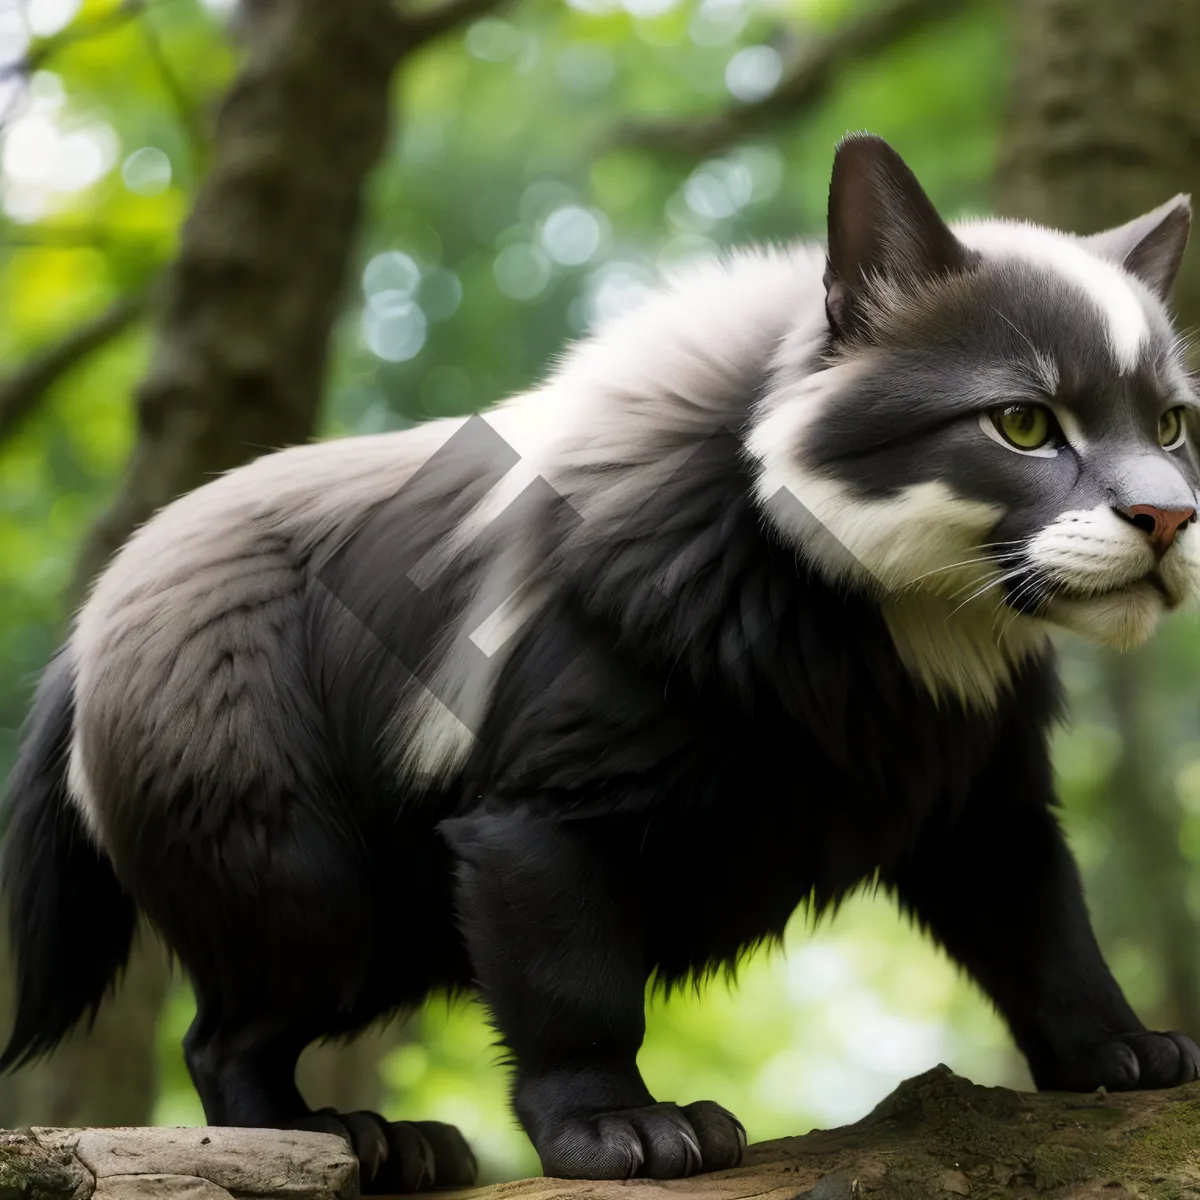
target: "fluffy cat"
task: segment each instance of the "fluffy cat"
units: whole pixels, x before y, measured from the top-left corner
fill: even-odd
[[[541,387],[480,417],[281,451],[219,478],[165,508],[135,534],[102,574],[40,685],[13,778],[5,870],[20,966],[19,1009],[4,1068],[46,1051],[100,1002],[125,959],[139,911],[156,927],[191,977],[199,1004],[186,1058],[211,1124],[337,1129],[355,1145],[368,1191],[469,1183],[475,1162],[449,1126],[309,1111],[293,1080],[302,1047],[416,1005],[434,988],[477,989],[513,1062],[513,1104],[549,1176],[672,1178],[739,1162],[743,1127],[715,1102],[657,1103],[637,1072],[645,987],[700,976],[780,933],[799,904],[825,905],[878,878],[996,1002],[1042,1089],[1158,1088],[1197,1078],[1200,1050],[1183,1034],[1148,1032],[1126,1002],[1096,947],[1075,867],[1056,822],[1047,736],[1060,704],[1048,628],[1061,625],[1103,644],[1131,646],[1199,589],[1195,399],[1165,302],[1187,240],[1191,206],[1183,196],[1120,228],[1088,238],[1000,220],[946,226],[895,151],[865,134],[840,143],[831,180],[828,245],[747,251],[699,267],[570,351]]]

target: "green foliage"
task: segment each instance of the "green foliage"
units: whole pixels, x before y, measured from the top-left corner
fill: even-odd
[[[628,120],[709,115],[735,105],[725,79],[735,54],[758,46],[760,75],[776,52],[786,64],[817,31],[853,18],[869,1],[666,0],[538,0],[509,18],[487,18],[422,53],[396,84],[394,139],[370,184],[365,226],[334,342],[325,433],[366,433],[480,408],[534,383],[566,340],[637,294],[658,271],[691,255],[749,240],[821,234],[831,147],[846,129],[869,128],[895,141],[948,213],[985,211],[1007,70],[997,8],[984,4],[847,72],[804,119],[756,130],[703,163],[605,140]],[[43,61],[3,132],[0,225],[0,362],[9,369],[143,283],[168,260],[203,167],[204,149],[188,130],[210,113],[235,60],[219,18],[194,0],[156,0],[141,19],[119,19],[113,0],[86,0],[69,25],[31,44]],[[996,1017],[939,952],[899,919],[884,898],[861,896],[813,932],[799,913],[787,935],[789,954],[758,952],[744,964],[736,992],[718,980],[696,995],[653,1000],[642,1062],[652,1089],[664,1096],[717,1099],[741,1114],[755,1139],[858,1118],[899,1080],[940,1060],[981,1082],[1027,1082]],[[138,329],[84,360],[48,393],[33,419],[0,446],[0,773],[6,773],[32,683],[65,626],[60,600],[81,536],[111,493],[133,440],[131,395],[147,359],[148,335]],[[1069,828],[1093,893],[1103,886],[1103,933],[1123,982],[1148,1016],[1165,1004],[1164,968],[1138,939],[1134,882],[1111,824],[1107,785],[1120,750],[1096,658],[1073,648],[1067,665],[1080,720],[1057,746]],[[381,1066],[391,1112],[455,1121],[474,1139],[493,1177],[527,1174],[537,1165],[504,1105],[503,1073],[477,1005],[433,1001],[424,1016],[422,1042],[401,1046]],[[1182,620],[1169,629],[1155,663],[1156,720],[1171,754],[1162,778],[1184,859],[1200,863],[1200,736],[1193,724],[1200,637]],[[202,1120],[178,1051],[193,1005],[180,984],[161,1019],[161,1122]],[[27,10],[45,36],[54,4],[31,0]],[[1200,917],[1200,885],[1186,899]]]

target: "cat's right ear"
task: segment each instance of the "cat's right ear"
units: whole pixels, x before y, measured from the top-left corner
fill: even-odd
[[[1167,299],[1179,269],[1190,231],[1191,215],[1190,195],[1180,194],[1171,200],[1123,225],[1080,239],[1091,251],[1119,264],[1139,278],[1162,300]]]
[[[828,208],[828,253],[825,278],[827,314],[834,336],[849,337],[866,333],[866,298],[872,277],[877,277],[903,291],[910,291],[931,277],[967,267],[975,256],[951,233],[903,159],[884,140],[869,134],[852,134],[841,140],[834,157]]]

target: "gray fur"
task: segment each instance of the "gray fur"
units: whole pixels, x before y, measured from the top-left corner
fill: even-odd
[[[637,311],[576,346],[540,388],[470,422],[437,422],[414,431],[280,451],[208,485],[157,514],[114,559],[78,617],[69,649],[77,684],[70,788],[100,841],[111,849],[139,823],[130,805],[167,804],[180,830],[217,830],[233,816],[221,804],[261,794],[264,815],[280,797],[387,776],[413,783],[447,778],[463,763],[517,634],[571,579],[648,518],[670,523],[683,495],[727,461],[702,455],[706,443],[734,437],[764,516],[813,568],[878,599],[906,665],[932,689],[987,706],[1055,620],[1049,584],[1031,600],[997,585],[1012,560],[981,545],[1046,540],[1060,575],[1072,558],[1049,534],[1063,517],[1121,504],[1194,505],[1198,466],[1192,447],[1167,455],[1147,441],[1164,404],[1195,404],[1161,292],[1179,239],[1178,200],[1111,237],[1088,241],[1016,224],[979,223],[926,234],[932,208],[914,209],[867,275],[850,281],[857,314],[843,341],[830,340],[824,252],[812,245],[742,252],[683,274]],[[1138,534],[1115,527],[1113,581],[1131,589],[1127,602],[1069,593],[1063,623],[1104,640],[1142,637],[1164,607],[1142,594]],[[980,409],[1017,398],[1042,399],[1067,411],[1085,443],[1049,461],[1010,454],[979,431]],[[1200,562],[1195,534],[1183,534],[1163,569],[1174,605],[1194,597]],[[682,621],[690,601],[687,561],[658,563],[654,585],[677,596]],[[301,732],[317,750],[306,757],[290,752]],[[874,180],[846,192],[870,197]],[[938,261],[918,269],[932,245]],[[904,209],[904,187],[888,200]]]

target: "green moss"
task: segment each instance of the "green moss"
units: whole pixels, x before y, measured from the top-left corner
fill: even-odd
[[[1070,1115],[1071,1120],[1083,1126],[1099,1129],[1107,1129],[1117,1125],[1127,1120],[1127,1116],[1121,1109],[1106,1105],[1096,1104],[1071,1110]]]
[[[1039,1190],[1051,1190],[1093,1178],[1101,1163],[1103,1157],[1099,1152],[1057,1142],[1046,1142],[1036,1148],[1031,1162],[1036,1185]]]
[[[1130,1131],[1125,1141],[1131,1163],[1160,1174],[1196,1157],[1200,1139],[1200,1100],[1187,1100],[1168,1105],[1157,1113],[1153,1124]]]
[[[1090,1178],[1103,1178],[1138,1187],[1140,1194],[1159,1200],[1178,1200],[1182,1189],[1177,1177],[1187,1171],[1187,1163],[1197,1161],[1197,1149],[1200,1145],[1200,1097],[1168,1104],[1156,1113],[1152,1124],[1133,1129],[1103,1147],[1089,1148],[1087,1135],[1082,1128],[1073,1138],[1062,1130],[1036,1149],[1033,1162],[1038,1187],[1046,1191]],[[1107,1128],[1123,1119],[1121,1111],[1100,1106],[1075,1111],[1070,1115],[1079,1127]],[[1199,1184],[1200,1170],[1192,1169]]]
[[[70,1153],[45,1149],[23,1134],[5,1134],[0,1143],[0,1200],[84,1200],[93,1190],[91,1176]]]

